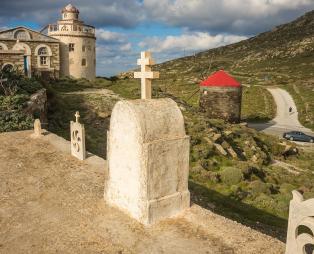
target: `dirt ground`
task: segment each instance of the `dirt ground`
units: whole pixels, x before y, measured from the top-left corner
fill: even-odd
[[[106,175],[106,167],[100,163],[96,166],[91,166],[87,161],[81,162],[70,156],[66,148],[68,143],[57,138],[51,134],[41,139],[30,139],[30,132],[4,133],[0,134],[0,253],[104,253],[115,253],[119,254],[130,253],[181,253],[185,254],[202,253],[206,254],[260,253],[275,254],[284,252],[284,243],[234,222],[195,205],[176,218],[170,219],[149,227],[145,227],[117,209],[107,206],[103,199],[103,192]]]

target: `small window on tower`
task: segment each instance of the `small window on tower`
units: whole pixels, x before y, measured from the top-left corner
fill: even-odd
[[[74,51],[74,43],[70,43],[69,46],[69,51]]]
[[[86,64],[86,59],[82,59],[82,66],[86,66],[87,62]]]
[[[86,50],[86,48],[84,44],[82,47],[82,52],[85,52]]]

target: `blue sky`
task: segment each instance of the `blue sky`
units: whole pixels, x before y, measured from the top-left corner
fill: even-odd
[[[314,9],[314,0],[141,0],[85,0],[67,1],[61,0],[1,0],[0,19],[0,29],[9,28],[21,25],[37,30],[49,23],[53,23],[60,18],[60,10],[69,3],[75,5],[80,11],[80,18],[87,24],[94,25],[97,30],[97,75],[110,76],[136,67],[136,61],[141,50],[152,50],[154,59],[160,62],[212,48],[236,42],[257,34],[271,29],[276,26],[290,21]]]

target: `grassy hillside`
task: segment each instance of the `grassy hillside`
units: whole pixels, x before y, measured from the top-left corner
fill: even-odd
[[[276,236],[285,237],[288,209],[292,189],[298,189],[303,191],[307,197],[314,197],[313,175],[309,169],[314,162],[313,152],[307,151],[298,155],[289,156],[286,161],[290,164],[287,168],[273,164],[273,160],[284,160],[283,154],[286,148],[278,139],[257,132],[242,125],[230,125],[218,120],[208,119],[193,106],[181,99],[154,87],[154,97],[170,97],[178,103],[184,115],[187,133],[191,138],[190,169],[189,188],[192,194],[192,201],[223,215],[250,225],[269,233],[276,232]],[[109,127],[110,115],[115,102],[123,98],[136,99],[140,97],[140,86],[138,80],[120,80],[113,82],[102,79],[91,82],[84,80],[77,80],[64,79],[53,83],[49,89],[49,130],[69,139],[69,122],[74,119],[75,110],[79,110],[86,128],[87,150],[106,158],[106,132]],[[256,87],[252,93],[246,93],[246,98],[243,107],[248,109],[247,102],[253,101],[260,88]],[[221,146],[227,154],[223,155],[217,148],[217,144]],[[121,97],[113,96],[112,91]],[[266,102],[264,98],[260,103]],[[257,107],[263,107],[263,103]],[[247,109],[248,115],[251,111]]]
[[[219,69],[225,69],[244,84],[250,85],[273,86],[279,86],[290,91],[296,101],[299,112],[301,122],[306,126],[314,129],[314,10],[290,23],[276,27],[272,31],[266,32],[246,40],[230,45],[202,52],[195,55],[173,60],[158,65],[154,68],[160,72],[161,78],[155,82],[156,87],[163,91],[174,95],[186,100],[193,105],[198,105],[198,94],[190,98],[194,91],[197,91],[199,82],[202,78]],[[123,73],[121,77],[133,75]],[[244,117],[247,117],[246,112]]]
[[[270,233],[273,229],[277,236],[285,236],[289,202],[292,197],[291,191],[295,189],[302,191],[306,198],[314,197],[313,175],[314,163],[314,151],[300,149],[299,155],[294,148],[294,145],[252,130],[241,124],[231,125],[219,120],[208,119],[198,111],[198,85],[201,77],[219,69],[225,69],[244,84],[242,112],[242,120],[269,120],[275,115],[273,99],[263,86],[280,86],[290,91],[295,98],[299,108],[301,121],[306,125],[313,128],[314,124],[314,99],[313,69],[314,61],[314,11],[289,24],[278,27],[271,31],[232,45],[206,51],[193,56],[173,60],[156,66],[161,75],[159,80],[154,81],[153,90],[153,98],[170,97],[177,102],[184,115],[187,133],[191,137],[190,174],[189,186],[192,196],[192,201],[221,214]],[[110,115],[114,103],[121,98],[136,99],[140,97],[140,81],[129,78],[131,73],[123,73],[118,80],[112,81],[97,79],[94,83],[83,80],[76,81],[68,79],[61,80],[51,85],[50,94],[50,130],[69,139],[69,122],[73,117],[75,111],[80,110],[83,121],[87,127],[87,149],[106,158],[106,131],[109,125]],[[121,97],[110,96],[108,89]]]

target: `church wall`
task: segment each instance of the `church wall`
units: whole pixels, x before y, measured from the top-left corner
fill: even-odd
[[[241,108],[242,92],[242,88],[226,87],[201,87],[200,106],[200,110],[205,113],[210,118],[219,119],[223,119],[230,122],[240,122],[241,116]]]
[[[60,40],[61,44],[61,55],[60,53],[61,61],[61,76],[70,76],[76,78],[85,78],[90,80],[95,79],[96,75],[96,65],[95,38],[81,36],[81,37],[61,35],[59,36],[53,36],[53,37]],[[74,44],[74,51],[69,51],[69,46],[70,42]],[[82,66],[82,59],[86,59],[86,66]],[[83,50],[83,45],[85,48],[85,53]]]
[[[40,75],[42,71],[43,72],[50,72],[52,77],[53,76],[58,78],[59,77],[60,67],[60,55],[59,42],[37,41],[21,41],[19,42],[29,46],[31,50],[31,54],[28,58],[31,64],[30,65],[30,70],[33,74]],[[43,68],[39,66],[38,65],[38,56],[37,56],[35,51],[38,45],[44,45],[48,46],[51,50],[52,51],[52,55],[50,58],[50,68]],[[5,44],[8,48],[10,50],[12,50],[14,46],[17,42],[14,40],[1,40],[0,38],[0,42]],[[10,56],[7,56],[6,59],[10,62],[16,61],[16,56],[10,54]],[[24,59],[22,54],[19,61],[22,61],[22,66],[24,66]],[[10,59],[13,61],[9,61]],[[17,64],[21,64],[20,62]]]
[[[2,51],[0,51],[0,68],[4,65],[9,63],[14,65],[14,66],[20,70],[23,70],[24,62],[23,58],[23,54],[17,53],[5,53]]]

